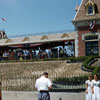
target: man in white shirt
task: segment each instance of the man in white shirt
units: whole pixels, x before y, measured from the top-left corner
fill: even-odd
[[[37,89],[39,93],[38,94],[38,100],[50,100],[49,90],[52,88],[52,84],[50,80],[48,78],[48,73],[46,72],[44,72],[42,76],[36,80],[35,88]]]

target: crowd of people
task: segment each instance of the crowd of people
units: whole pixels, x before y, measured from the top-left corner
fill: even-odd
[[[47,52],[43,52],[39,51],[37,55],[37,53],[36,50],[29,50],[23,49],[25,50],[7,50],[3,52],[1,50],[0,55],[0,60],[25,60],[30,59],[30,60],[38,58],[42,58],[42,56],[45,56],[45,58],[47,54],[45,53]]]
[[[30,60],[34,59],[38,59],[53,58],[66,57],[70,56],[74,56],[74,54],[69,55],[67,54],[67,50],[60,47],[59,49],[57,48],[43,50],[41,49],[37,50],[31,49],[30,50],[26,49],[21,49],[15,50],[17,49],[13,50],[10,50],[0,51],[0,61],[5,60],[25,60],[30,59]]]
[[[89,76],[87,81],[86,82],[86,92],[85,90],[86,94],[86,100],[100,100],[100,82],[99,78],[97,74],[94,75],[94,80],[91,75]]]

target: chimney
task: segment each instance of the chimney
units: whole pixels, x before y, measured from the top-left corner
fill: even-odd
[[[78,11],[79,7],[79,5],[77,5],[75,9],[76,13]]]

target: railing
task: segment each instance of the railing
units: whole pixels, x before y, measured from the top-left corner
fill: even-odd
[[[36,60],[34,61],[41,60],[51,60],[49,59],[53,60],[51,59],[57,59],[58,58],[59,59],[71,57],[74,57],[74,53],[73,53],[69,55],[66,53],[65,54],[63,49],[63,53],[58,53],[60,54],[51,52],[50,54],[48,53],[42,54],[44,53],[38,54],[40,53],[36,54],[31,54],[33,53],[28,54],[28,56],[26,56],[23,54],[22,53],[19,57],[16,52],[15,54],[14,52],[14,55],[13,55],[10,53],[7,54],[9,55],[5,57],[1,56],[0,57],[0,61],[19,61],[32,60],[30,61],[34,60],[32,61]],[[72,52],[74,52],[73,50]],[[12,53],[13,53],[13,52],[12,51]]]
[[[15,77],[15,78],[13,77],[9,78],[2,76],[1,78],[2,88],[1,86],[2,90],[9,91],[35,91],[35,82],[38,77],[40,77],[40,75],[35,75],[29,78],[28,76],[28,78],[26,77]],[[72,81],[68,81],[72,78],[74,78],[74,76],[72,77],[68,80],[66,82],[62,81],[63,82],[55,81],[55,79],[56,81],[58,77],[56,76],[52,78],[49,79],[51,79],[53,83],[53,87],[51,91],[52,92],[81,92],[85,91],[85,82],[86,78],[82,79],[84,80],[76,81],[78,80],[74,81],[76,80]]]
[[[0,84],[0,100],[2,100],[1,88],[1,81]]]
[[[42,35],[55,34],[61,33],[74,32],[76,30],[72,29],[68,29],[70,30],[61,30],[57,31],[45,32],[36,33],[32,33],[20,35],[9,35],[8,38],[12,38],[21,37],[31,36]]]

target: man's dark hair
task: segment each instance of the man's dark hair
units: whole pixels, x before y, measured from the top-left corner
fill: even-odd
[[[41,75],[49,75],[47,74],[49,73],[45,72]]]

